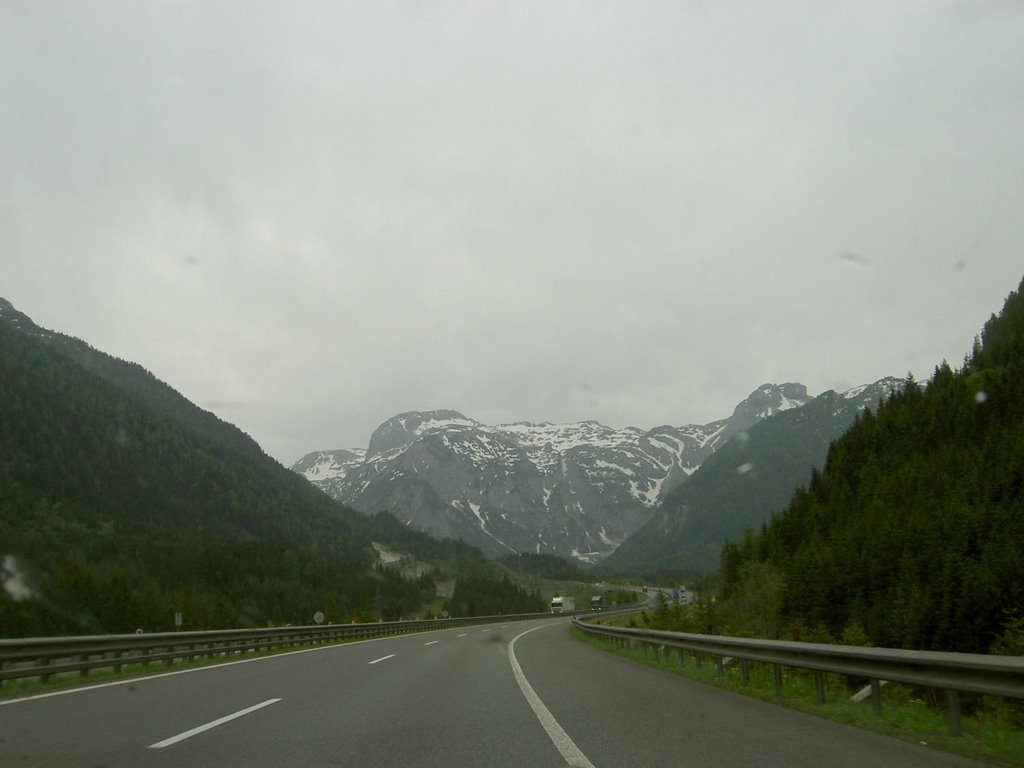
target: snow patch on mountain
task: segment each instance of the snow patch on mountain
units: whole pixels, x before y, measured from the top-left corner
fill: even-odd
[[[720,427],[709,434],[702,437],[700,443],[701,447],[704,447],[711,443],[724,432],[726,425],[727,424],[723,423]]]
[[[623,467],[619,465],[599,459],[598,459],[593,463],[596,467],[611,469],[629,477],[635,476],[635,472],[627,467]]]
[[[629,484],[631,495],[646,506],[654,506],[660,497],[665,477],[651,479],[647,484],[646,490],[640,490],[639,483],[632,479]]]
[[[486,520],[484,514],[482,514],[480,505],[472,501],[466,501],[465,504],[470,510],[475,517],[480,530],[511,553],[518,553],[518,550],[508,545],[488,529]],[[458,507],[462,507],[464,502],[458,501],[453,501],[452,505]]]

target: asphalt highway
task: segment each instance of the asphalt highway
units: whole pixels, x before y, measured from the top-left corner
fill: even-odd
[[[604,768],[617,766],[866,768],[870,766],[940,768],[981,764],[726,692],[619,658],[573,639],[566,619],[468,627],[339,645],[30,697],[0,699],[0,766],[138,768],[153,766],[354,766],[507,766]]]

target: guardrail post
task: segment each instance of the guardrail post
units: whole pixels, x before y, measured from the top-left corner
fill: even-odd
[[[697,651],[694,653],[695,659],[695,663],[697,670],[702,669],[703,655],[701,651]]]
[[[724,661],[722,656],[716,656],[716,666],[717,674],[720,678],[724,676]]]
[[[681,668],[685,666],[685,649],[680,648],[678,649],[679,663]]]
[[[959,693],[954,690],[946,690],[948,710],[949,730],[950,735],[955,736],[959,736],[962,734],[960,718],[961,710]]]
[[[782,698],[783,694],[783,682],[782,665],[777,663],[773,665],[774,667],[774,672],[775,692],[776,698]]]
[[[39,658],[37,665],[41,667],[49,665],[51,661],[49,657]],[[46,683],[50,681],[51,677],[48,673],[44,673],[38,676],[42,683]]]
[[[822,704],[826,703],[826,684],[825,673],[819,670],[814,670],[814,677],[817,703]]]
[[[89,658],[88,654],[80,654],[77,658],[80,664],[85,664]],[[79,673],[82,678],[89,676],[89,669],[90,668],[86,667],[81,668]]]
[[[880,681],[877,679],[870,679],[871,695],[871,699],[873,711],[877,714],[880,714],[882,709],[881,688]]]
[[[660,662],[660,647],[656,644],[652,644],[653,655],[655,662]]]
[[[750,677],[749,661],[745,659],[740,659],[740,664],[743,684],[748,686]]]

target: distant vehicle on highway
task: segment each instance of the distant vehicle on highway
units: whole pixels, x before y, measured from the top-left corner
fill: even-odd
[[[601,610],[603,606],[603,597],[600,595],[596,595],[591,598],[591,610]]]
[[[574,597],[570,596],[556,596],[551,599],[551,613],[559,613],[573,611],[575,610]]]

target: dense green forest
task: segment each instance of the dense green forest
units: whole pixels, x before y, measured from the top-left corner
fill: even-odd
[[[499,570],[487,566],[480,552],[459,542],[436,542],[384,514],[367,518],[335,502],[266,456],[248,436],[194,406],[138,366],[113,359],[76,340],[39,329],[25,316],[4,308],[0,322],[0,558],[4,588],[0,593],[0,636],[15,636],[172,629],[174,612],[182,612],[185,628],[214,628],[309,622],[319,609],[331,620],[412,617],[435,596],[431,578],[409,579],[376,567],[372,541],[428,556],[451,576],[472,575],[503,591]]]
[[[531,592],[513,584],[506,578],[497,581],[486,578],[463,577],[457,581],[453,596],[446,602],[445,609],[452,617],[485,615],[535,613],[545,610],[545,604],[538,590]]]
[[[556,580],[590,581],[585,571],[565,558],[556,555],[525,553],[510,554],[501,558],[499,562],[512,571],[523,574],[528,574]]]
[[[829,450],[826,467],[759,531],[727,545],[722,552],[722,598],[748,619],[750,631],[777,636],[805,626],[817,637],[859,636],[879,646],[975,652],[986,652],[1024,612],[1024,283],[1009,296],[1001,313],[990,318],[960,370],[941,363],[926,388],[911,378],[874,413],[867,411]]]

